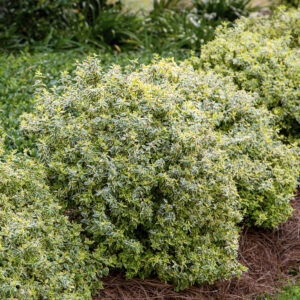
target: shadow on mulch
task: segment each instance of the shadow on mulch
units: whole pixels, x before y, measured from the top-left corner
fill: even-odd
[[[293,216],[289,218],[287,222],[281,225],[275,230],[250,229],[242,233],[240,239],[239,261],[249,269],[239,279],[233,278],[227,281],[218,282],[210,286],[206,286],[192,287],[182,292],[176,293],[173,286],[168,284],[164,284],[157,280],[153,279],[142,280],[140,279],[132,279],[128,280],[124,279],[120,276],[111,276],[104,279],[104,289],[99,291],[98,295],[94,297],[94,300],[156,300],[190,300],[215,299],[219,300],[232,299],[252,299],[265,293],[272,294],[276,293],[282,286],[289,284],[299,279],[300,267],[300,194],[291,202],[294,209]]]

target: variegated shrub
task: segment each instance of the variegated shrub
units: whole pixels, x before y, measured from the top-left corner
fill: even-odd
[[[219,27],[216,34],[216,38],[201,49],[201,55],[200,59],[193,59],[193,64],[199,68],[207,70],[212,69],[220,74],[229,75],[233,78],[238,87],[258,94],[260,98],[260,104],[267,107],[276,117],[276,124],[283,134],[290,142],[299,141],[300,135],[300,41],[300,9],[287,10],[281,7],[272,17],[267,17],[243,18],[237,21],[232,29],[225,26]]]
[[[237,91],[231,82],[212,73],[196,73],[190,64],[177,64],[170,60],[156,60],[150,65],[134,70],[134,65],[123,72],[119,66],[114,66],[107,72],[103,72],[97,58],[89,58],[78,66],[75,80],[64,74],[60,85],[50,90],[41,87],[37,95],[36,113],[23,115],[22,126],[25,133],[38,136],[39,160],[45,164],[48,179],[52,190],[65,207],[73,210],[77,221],[82,223],[88,236],[95,242],[95,254],[101,254],[107,266],[125,270],[127,277],[137,276],[144,277],[154,275],[165,281],[173,282],[180,290],[194,283],[209,282],[241,273],[243,269],[236,260],[238,245],[238,225],[244,219],[259,225],[274,226],[286,219],[290,212],[289,202],[296,184],[297,161],[294,151],[281,144],[269,125],[268,111],[254,108],[257,99],[243,91]]]
[[[45,175],[40,164],[27,158],[11,155],[2,158],[0,164],[0,299],[36,300],[47,299],[91,299],[91,292],[99,283],[96,274],[99,266],[89,253],[88,248],[89,244],[82,242],[80,236],[81,226],[69,222],[67,217],[62,215],[60,207],[50,194],[48,189],[44,182]],[[3,148],[1,143],[0,148],[1,156],[3,153]]]

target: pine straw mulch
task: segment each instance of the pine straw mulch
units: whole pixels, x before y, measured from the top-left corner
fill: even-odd
[[[280,290],[280,287],[300,279],[300,193],[292,202],[294,209],[293,216],[289,218],[287,222],[279,226],[277,230],[248,229],[241,234],[240,240],[239,261],[249,269],[243,274],[240,279],[234,278],[228,281],[218,282],[210,286],[194,286],[182,292],[176,293],[173,286],[168,284],[164,284],[155,279],[146,279],[148,280],[134,279],[126,280],[119,275],[111,276],[104,279],[104,289],[99,291],[98,295],[94,297],[94,300],[111,300],[115,299],[134,300],[187,300],[218,299],[222,300],[229,299],[252,299],[264,293],[273,294]]]

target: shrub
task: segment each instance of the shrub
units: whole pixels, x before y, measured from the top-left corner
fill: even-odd
[[[288,202],[295,184],[296,159],[292,150],[273,140],[277,136],[269,129],[267,114],[264,110],[258,110],[253,107],[255,99],[242,91],[236,91],[233,84],[211,73],[198,75],[189,64],[178,65],[170,60],[155,61],[150,65],[134,71],[134,66],[122,72],[119,66],[114,66],[105,74],[96,58],[90,58],[78,66],[74,80],[64,73],[59,86],[50,90],[41,87],[37,93],[36,113],[23,115],[22,127],[25,132],[38,136],[39,159],[46,165],[48,179],[54,192],[63,202],[64,207],[74,209],[77,220],[84,224],[86,232],[95,242],[95,252],[112,258],[108,265],[124,269],[128,277],[157,275],[162,281],[172,281],[179,288],[185,288],[194,283],[208,282],[238,274],[243,269],[236,261],[238,242],[238,228],[236,224],[242,220],[242,214],[251,216],[257,223],[268,226],[275,225],[289,215],[290,209]]]
[[[44,181],[45,177],[41,165],[25,157],[18,157],[13,154],[2,158],[0,165],[0,299],[91,299],[91,289],[98,287],[96,260],[91,257],[88,251],[89,244],[80,239],[81,226],[75,224],[71,224],[66,217],[62,215],[60,207],[50,194]],[[2,145],[0,147],[1,156],[4,151]],[[99,275],[103,274],[99,270]]]
[[[39,53],[33,54],[27,53],[3,55],[0,56],[0,117],[1,125],[6,133],[5,144],[8,149],[15,149],[22,150],[22,148],[28,148],[32,147],[32,142],[23,137],[19,129],[19,116],[24,112],[32,112],[34,105],[34,90],[35,74],[39,69],[44,75],[44,82],[49,88],[56,84],[60,77],[60,73],[64,70],[72,71],[75,66],[74,60],[82,58],[82,54],[69,51],[65,53]]]
[[[70,50],[63,52],[53,52],[33,53],[23,52],[18,54],[14,53],[0,55],[0,122],[3,129],[6,133],[5,143],[6,149],[10,150],[14,149],[21,153],[26,148],[32,150],[35,146],[34,141],[29,139],[20,132],[20,115],[25,112],[31,112],[34,108],[35,102],[34,98],[35,88],[34,84],[36,79],[35,75],[39,70],[43,75],[43,82],[46,86],[49,89],[58,84],[62,71],[68,70],[71,75],[76,66],[75,60],[81,60],[87,56],[76,50]],[[138,54],[138,63],[150,63],[153,57],[153,53],[141,52],[132,52],[116,54],[112,53],[99,51],[98,54],[101,59],[102,66],[105,70],[113,63],[117,63],[124,67],[130,60],[134,60]],[[176,56],[176,59],[186,58],[175,52],[171,53],[164,53],[165,56]]]
[[[276,116],[277,126],[289,141],[294,141],[300,138],[300,92],[299,88],[300,84],[300,51],[299,46],[300,24],[300,10],[292,10],[288,11],[282,8],[271,17],[243,18],[237,22],[231,30],[225,26],[218,28],[215,39],[211,42],[203,47],[200,60],[194,60],[194,65],[206,70],[213,69],[218,73],[231,76],[240,89],[244,89],[256,93],[260,96],[262,106],[266,106]]]

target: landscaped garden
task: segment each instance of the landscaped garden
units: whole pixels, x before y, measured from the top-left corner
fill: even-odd
[[[299,285],[300,265],[300,199],[298,193],[300,173],[300,15],[299,0],[271,1],[225,0],[157,0],[151,1],[69,0],[6,0],[0,6],[0,299],[278,299],[300,299]]]

